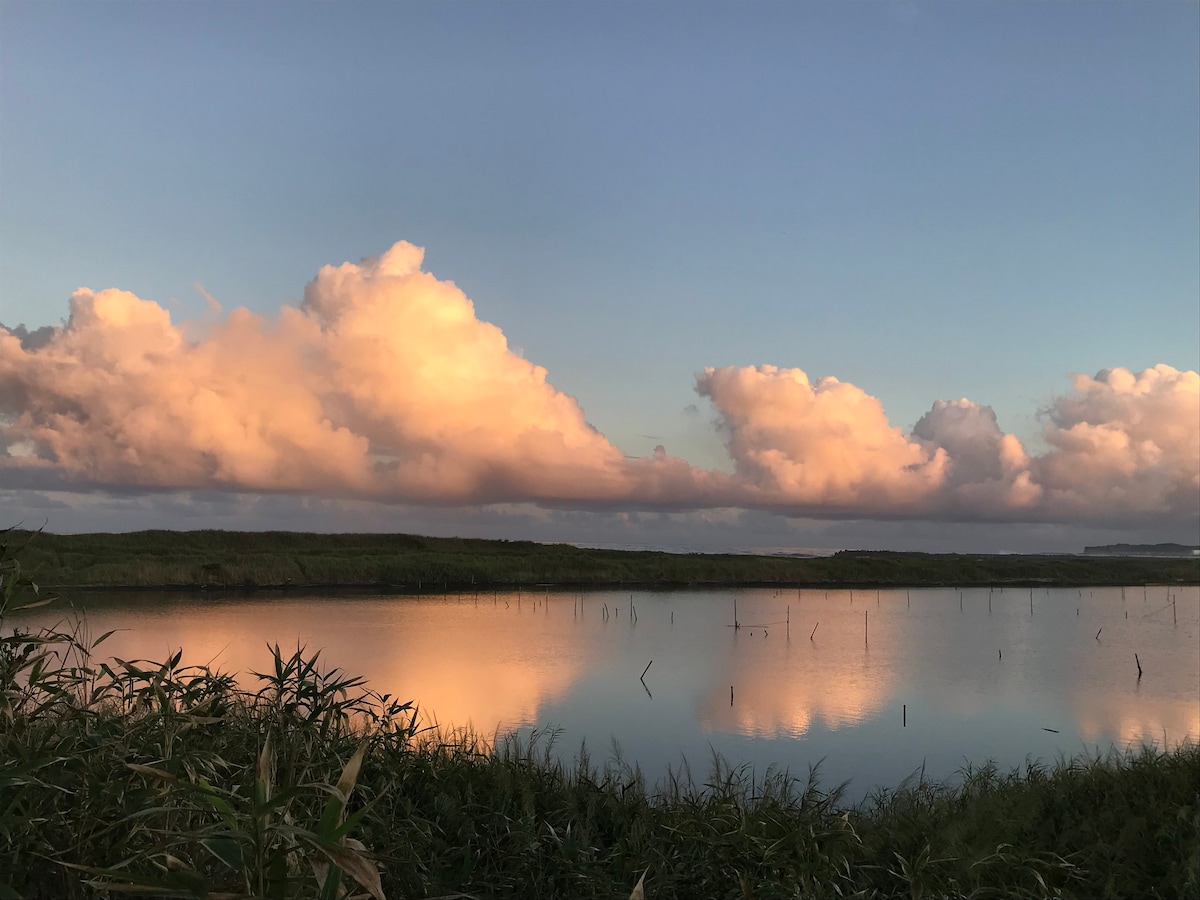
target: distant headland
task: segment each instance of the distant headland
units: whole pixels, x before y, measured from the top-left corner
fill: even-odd
[[[1088,556],[1121,557],[1162,557],[1166,558],[1189,557],[1200,557],[1200,545],[1186,545],[1175,543],[1138,544],[1118,543],[1114,544],[1085,547],[1084,554]]]

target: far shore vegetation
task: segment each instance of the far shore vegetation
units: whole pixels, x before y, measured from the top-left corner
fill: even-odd
[[[645,898],[649,900],[819,898],[1194,898],[1200,896],[1200,746],[1099,753],[1005,772],[982,760],[948,785],[914,777],[851,805],[816,772],[759,774],[717,758],[702,774],[684,772],[653,786],[628,764],[594,765],[582,750],[567,764],[547,734],[528,742],[424,731],[416,712],[418,699],[385,696],[313,655],[274,653],[273,663],[249,687],[216,670],[181,665],[181,652],[160,661],[106,659],[102,641],[78,630],[11,631],[12,615],[46,600],[10,551],[18,534],[0,532],[0,900],[137,896],[233,900],[244,898],[523,898]],[[302,535],[263,537],[273,553],[290,541],[302,548],[332,539]],[[206,551],[221,554],[236,537],[209,534]],[[176,548],[195,536],[175,535],[158,538]]]
[[[11,546],[20,546],[24,568],[37,582],[52,588],[279,589],[324,587],[367,588],[412,593],[541,585],[570,587],[837,586],[1089,586],[1200,582],[1200,558],[953,554],[845,551],[826,558],[593,549],[560,544],[389,534],[323,534],[292,532],[163,531],[112,534],[60,534],[10,530],[7,539]]]

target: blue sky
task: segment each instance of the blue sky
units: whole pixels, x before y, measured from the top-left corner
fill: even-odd
[[[733,468],[694,377],[706,367],[775,365],[850,382],[880,400],[891,424],[909,432],[935,400],[964,398],[993,407],[1000,425],[1033,452],[1042,448],[1038,413],[1071,388],[1069,374],[1166,364],[1183,371],[1200,369],[1200,6],[1193,3],[654,3],[54,4],[5,0],[0,18],[0,323],[59,324],[74,289],[118,287],[168,308],[176,322],[206,313],[197,282],[222,304],[272,316],[282,304],[296,305],[319,267],[381,254],[400,239],[426,248],[424,270],[459,285],[485,319],[581,405],[588,421],[627,455],[648,456],[656,444],[699,467]]]

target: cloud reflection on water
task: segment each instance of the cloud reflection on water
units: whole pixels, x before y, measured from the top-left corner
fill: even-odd
[[[111,600],[86,596],[90,633],[121,628],[101,649],[106,655],[158,659],[183,646],[184,661],[242,673],[266,669],[268,643],[322,650],[322,662],[365,677],[378,692],[419,702],[423,720],[449,728],[470,726],[485,737],[516,728],[562,726],[566,747],[607,745],[614,735],[649,773],[662,772],[684,749],[694,759],[710,746],[755,764],[798,764],[835,753],[871,770],[864,778],[888,781],[887,757],[894,753],[906,766],[938,753],[949,773],[964,760],[1018,765],[1030,754],[1048,759],[1086,748],[1200,738],[1200,588],[1178,588],[1178,623],[1157,613],[1163,603],[1121,599],[1117,588],[1080,600],[1073,591],[1035,592],[1035,614],[1029,615],[1029,589],[954,591],[875,591],[738,592],[742,629],[732,630],[732,592],[637,593],[638,620],[629,619],[630,594],[557,595],[533,594],[436,597],[243,598],[134,596]],[[1148,672],[1139,682],[1131,660],[1136,647]],[[651,658],[647,693],[637,679]]]

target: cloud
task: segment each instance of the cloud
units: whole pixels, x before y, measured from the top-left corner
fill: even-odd
[[[0,401],[10,468],[40,466],[81,484],[310,492],[429,503],[486,503],[510,500],[671,503],[702,492],[710,477],[663,453],[631,462],[587,422],[577,402],[548,383],[546,370],[511,352],[500,329],[477,318],[472,304],[454,284],[421,271],[423,251],[403,241],[378,258],[322,268],[307,288],[300,308],[284,307],[272,322],[238,308],[194,341],[160,305],[120,290],[78,290],[71,296],[69,322],[33,349],[14,331],[0,331]]]
[[[1073,393],[1056,399],[1045,415],[1044,437],[1051,450],[1031,463],[1034,478],[1046,489],[1048,505],[1072,514],[1091,515],[1109,507],[1147,514],[1162,513],[1196,515],[1200,502],[1200,375],[1161,364],[1136,374],[1124,368],[1104,369],[1094,377],[1075,375]]]
[[[697,377],[697,391],[711,400],[718,411],[739,476],[760,502],[770,505],[784,504],[807,508],[896,510],[910,508],[944,479],[945,455],[928,449],[889,425],[880,402],[855,386],[827,376],[812,384],[803,370],[762,366],[758,367],[707,369]]]
[[[711,402],[734,465],[734,475],[694,467],[658,446],[650,457],[629,458],[588,423],[576,399],[554,388],[546,370],[511,350],[500,328],[479,319],[471,302],[456,285],[422,270],[423,250],[401,241],[379,257],[320,269],[300,303],[266,319],[240,307],[226,314],[211,304],[203,322],[174,323],[164,307],[124,291],[79,289],[70,298],[70,319],[60,328],[0,330],[0,488],[52,491],[102,488],[111,492],[188,490],[316,495],[430,507],[519,503],[558,509],[648,511],[736,508],[829,518],[935,518],[965,520],[1077,521],[1126,516],[1194,521],[1200,514],[1200,398],[1197,375],[1160,365],[1136,375],[1122,368],[1082,377],[1044,413],[1047,453],[1034,457],[1000,427],[991,408],[967,400],[937,401],[908,434],[890,424],[879,400],[853,384],[775,366],[710,368],[697,375],[696,391]]]
[[[1015,436],[1001,432],[993,409],[963,398],[955,401],[938,400],[914,426],[913,436],[931,447],[940,449],[949,461],[944,480],[939,487],[942,505],[964,511],[981,508],[1002,511],[1027,510],[1036,506],[1042,496],[1042,489],[1034,483],[1028,469],[1030,460],[1019,440]]]
[[[1050,450],[1031,458],[1016,437],[1001,431],[992,408],[965,399],[936,401],[908,435],[890,425],[879,401],[855,386],[827,376],[812,383],[803,371],[770,366],[708,369],[697,377],[697,391],[713,400],[749,504],[807,514],[926,516],[960,519],[1059,521],[1164,515],[1191,521],[1200,516],[1200,376],[1161,364],[1138,374],[1119,368],[1101,371],[1095,378],[1075,376],[1072,392],[1056,399],[1045,415],[1044,437]]]

